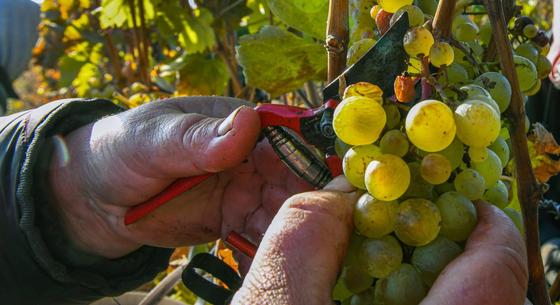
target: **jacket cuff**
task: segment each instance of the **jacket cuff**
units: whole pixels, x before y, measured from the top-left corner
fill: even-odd
[[[55,102],[29,112],[24,133],[25,156],[19,172],[16,196],[21,213],[20,222],[20,229],[24,232],[35,259],[38,263],[54,280],[81,290],[84,297],[91,299],[109,295],[117,295],[134,288],[152,279],[155,275],[166,267],[172,250],[145,246],[127,256],[117,259],[107,259],[82,252],[74,247],[65,234],[55,213],[50,209],[49,202],[50,196],[47,177],[48,168],[52,155],[55,139],[104,116],[116,113],[123,110],[107,100],[94,100],[72,99]]]

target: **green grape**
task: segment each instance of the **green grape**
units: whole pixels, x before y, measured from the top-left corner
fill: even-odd
[[[470,169],[466,169],[455,177],[454,184],[456,190],[471,200],[482,199],[485,188],[485,183],[484,179],[476,170]]]
[[[408,13],[409,26],[412,27],[419,26],[423,24],[424,22],[424,14],[420,8],[414,5],[407,5],[402,7],[393,14],[390,21],[390,25],[393,26],[393,25],[405,12]]]
[[[392,154],[397,156],[402,157],[408,153],[409,147],[409,143],[405,135],[401,131],[394,129],[395,130],[390,130],[385,133],[382,137],[380,141],[379,146],[381,150],[384,154]]]
[[[446,182],[435,186],[435,190],[437,194],[441,194],[452,191],[455,191],[455,188],[453,183],[451,182]]]
[[[350,237],[349,245],[347,251],[346,256],[344,260],[344,266],[350,266],[358,264],[360,264],[359,257],[361,249],[362,244],[366,239],[364,236],[356,234],[356,232],[353,232]]]
[[[467,95],[467,99],[471,99],[475,98],[479,96],[483,96],[485,97],[492,98],[490,94],[487,90],[480,86],[475,84],[469,84],[460,87],[460,90],[466,93]]]
[[[537,70],[535,65],[528,59],[522,56],[514,55],[514,61],[519,83],[520,88],[522,91],[526,91],[530,89],[535,83],[537,79]]]
[[[334,113],[333,128],[337,136],[343,141],[351,145],[364,145],[373,143],[378,139],[386,123],[386,115],[380,103],[370,98],[357,96],[353,96],[342,101],[336,108]]]
[[[510,151],[509,147],[507,143],[502,136],[501,134],[488,148],[492,150],[499,158],[501,162],[503,167],[505,167],[509,161],[510,155]]]
[[[447,81],[452,84],[461,84],[465,83],[469,80],[469,76],[467,71],[462,65],[455,63],[453,63],[446,69]]]
[[[481,96],[483,95],[479,95],[477,96],[472,98],[468,98],[465,102],[475,101],[480,101],[485,103],[492,107],[498,114],[500,113],[500,109],[499,106],[496,101],[494,101],[491,97]]]
[[[362,189],[366,189],[364,178],[364,175],[366,171],[367,165],[378,157],[382,155],[380,148],[372,144],[369,145],[355,146],[349,149],[344,156],[342,163],[343,167],[343,173],[351,184],[356,187]]]
[[[454,46],[453,45],[454,57],[454,62],[461,65],[469,64],[469,63],[464,52],[460,49]],[[463,42],[462,44],[464,45]]]
[[[488,157],[488,151],[489,149],[485,147],[469,147],[468,152],[469,157],[472,162],[481,162],[487,159]]]
[[[366,290],[366,289],[370,288],[373,282],[373,279],[361,266],[357,265],[355,266],[351,266],[347,268],[344,279],[346,288],[353,293],[359,293]]]
[[[458,40],[464,42],[476,40],[479,30],[476,24],[466,15],[458,15],[453,19],[452,26],[452,33],[454,37]]]
[[[516,210],[512,208],[508,207],[507,207],[503,209],[503,210],[508,217],[510,218],[521,234],[523,237],[525,233],[523,219],[522,215]]]
[[[335,151],[337,155],[341,158],[343,158],[348,150],[353,146],[348,145],[338,138],[336,138],[335,141]]]
[[[501,176],[503,167],[499,157],[491,149],[487,149],[488,154],[488,158],[480,162],[471,162],[471,167],[479,173],[484,178],[486,189],[492,186],[498,181]]]
[[[357,231],[360,234],[370,238],[378,238],[391,233],[394,229],[396,224],[398,211],[399,207],[397,201],[380,201],[366,193],[360,197],[354,208],[354,224]]]
[[[537,62],[537,66],[538,78],[541,79],[546,78],[549,74],[552,68],[552,65],[550,61],[545,56],[541,55],[539,55]]]
[[[356,62],[375,44],[375,40],[374,40],[370,38],[364,38],[353,43],[351,47],[348,49],[347,56],[347,65],[350,66],[354,64]]]
[[[500,180],[498,180],[495,185],[487,189],[485,193],[483,198],[487,201],[493,204],[499,208],[504,209],[509,203],[509,194],[507,186]]]
[[[435,185],[440,184],[445,182],[449,179],[451,172],[451,164],[449,160],[444,156],[440,154],[436,153],[430,153],[423,158],[421,164],[420,171],[423,178],[430,183]]]
[[[349,291],[345,284],[345,269],[339,278],[338,278],[331,295],[333,300],[344,300],[349,298],[354,294],[350,291]]]
[[[404,48],[407,54],[412,57],[417,58],[417,57],[429,55],[430,49],[434,43],[434,39],[432,33],[428,30],[422,27],[415,27],[408,30],[403,39]]]
[[[380,300],[379,304],[390,305],[418,305],[426,295],[426,290],[419,272],[410,264],[402,264],[399,269],[393,273],[387,278],[377,282],[375,288],[375,300]]]
[[[413,106],[409,111],[406,118],[405,125],[406,132],[409,139],[414,145],[423,150],[429,152],[434,152],[442,150],[449,146],[455,137],[456,129],[455,121],[451,110],[448,106],[441,102],[436,100],[425,100]]]
[[[526,96],[532,96],[536,94],[540,91],[542,84],[541,80],[539,79],[537,79],[534,85],[528,90],[523,92]]]
[[[479,33],[479,39],[482,44],[486,46],[488,46],[490,43],[492,36],[492,30],[491,25],[489,21],[487,21],[481,25]]]
[[[481,75],[475,80],[475,84],[479,85],[483,87],[489,91],[493,98],[498,104],[500,108],[500,112],[504,112],[508,107],[510,103],[512,92],[511,87],[507,79],[501,74],[497,72],[486,72]]]
[[[432,16],[434,16],[438,5],[437,0],[415,0],[415,5],[419,7],[425,14]]]
[[[535,64],[536,64],[539,56],[539,52],[537,48],[531,43],[530,42],[526,42],[521,44],[515,49],[515,53],[518,55],[528,59]]]
[[[537,34],[539,30],[537,26],[533,24],[527,24],[523,29],[523,33],[525,36],[526,37],[530,39],[535,37]]]
[[[429,55],[431,63],[434,67],[448,66],[452,64],[454,59],[454,53],[451,45],[445,42],[435,42],[431,47]]]
[[[372,287],[368,289],[352,296],[349,305],[373,305],[374,303],[374,287]]]
[[[443,155],[444,156],[450,161],[451,169],[452,170],[456,169],[461,164],[463,160],[464,150],[464,146],[462,142],[457,138],[455,138],[452,142],[448,147],[443,150],[438,152],[438,153]]]
[[[436,238],[440,230],[441,215],[436,206],[436,205],[429,200],[418,198],[412,198],[404,201],[400,204],[398,217],[395,232],[398,238],[404,243],[411,246],[421,246],[427,244]]]
[[[457,192],[448,192],[443,194],[437,199],[436,203],[441,215],[441,229],[440,234],[449,239],[455,241],[463,241],[467,239],[476,226],[477,220],[476,208],[468,198]]]
[[[438,236],[434,241],[424,246],[419,247],[414,250],[411,260],[412,265],[416,267],[420,272],[420,274],[424,282],[427,286],[431,287],[443,269],[455,258],[462,252],[461,248],[454,242],[442,236]]]
[[[432,199],[432,195],[434,186],[422,178],[420,171],[420,162],[412,162],[408,164],[411,174],[411,181],[409,186],[407,190],[400,199],[419,198]]]
[[[474,101],[465,102],[457,107],[455,111],[455,121],[457,128],[457,137],[464,143],[469,146],[480,147],[485,147],[489,145],[498,137],[501,126],[500,115],[490,106],[483,102],[474,100]]]
[[[387,104],[383,106],[383,107],[387,117],[387,123],[386,121],[387,128],[391,129],[397,127],[400,123],[401,119],[401,115],[399,110],[397,106],[394,104]]]
[[[388,235],[377,239],[368,239],[363,242],[362,245],[359,259],[364,269],[371,277],[380,278],[384,278],[388,276],[400,266],[403,258],[403,254],[401,246],[395,237]]]
[[[400,157],[389,154],[384,154],[377,157],[366,166],[365,179],[366,188],[372,196],[380,200],[389,201],[397,199],[406,191],[410,183],[410,171],[407,165]]]
[[[379,0],[378,3],[381,7],[384,10],[390,13],[394,13],[402,7],[413,3],[413,0]]]

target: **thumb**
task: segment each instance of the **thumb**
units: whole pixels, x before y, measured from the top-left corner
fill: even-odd
[[[344,177],[335,178],[324,190],[296,195],[287,200],[273,220],[266,232],[242,287],[234,297],[232,304],[293,304],[331,304],[331,292],[344,257],[352,227],[352,216],[353,206],[358,197]]]

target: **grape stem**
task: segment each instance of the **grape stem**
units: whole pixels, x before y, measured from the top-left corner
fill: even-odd
[[[481,68],[481,66],[479,62],[478,62],[473,54],[471,49],[466,47],[462,43],[451,37],[448,37],[448,42],[454,47],[458,49],[465,54],[465,58],[469,63],[475,67],[477,67],[479,71],[476,72],[480,72]]]
[[[344,70],[346,66],[347,46],[349,39],[349,5],[348,0],[330,0],[329,3],[328,19],[326,36],[326,48],[328,52],[328,82],[330,82],[340,75]]]
[[[484,0],[491,24],[493,33],[493,39],[503,73],[507,78],[512,87],[512,94],[511,103],[505,114],[512,123],[508,126],[510,131],[512,147],[515,162],[516,178],[518,186],[518,196],[521,206],[525,228],[529,273],[528,296],[534,305],[550,305],[551,303],[544,277],[544,271],[540,249],[538,222],[538,207],[542,194],[542,190],[537,181],[533,172],[529,155],[525,130],[525,110],[514,62],[512,46],[509,40],[506,22],[506,15],[513,4],[508,0],[499,1],[491,0]]]

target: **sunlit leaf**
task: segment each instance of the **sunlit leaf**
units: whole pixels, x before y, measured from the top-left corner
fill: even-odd
[[[102,9],[101,14],[99,18],[101,27],[103,29],[114,27],[122,27],[133,28],[134,22],[132,12],[127,0],[103,0],[101,5]],[[140,19],[139,2],[142,1],[144,9],[143,16],[146,22],[151,22],[155,16],[155,9],[152,0],[133,0],[136,16],[136,23],[138,27],[140,24]]]
[[[325,39],[325,33],[329,0],[268,0],[269,7],[275,16],[291,27],[319,39]]]
[[[90,88],[90,79],[100,79],[102,76],[99,67],[95,65],[90,63],[85,63],[81,68],[76,78],[72,82],[72,86],[76,89],[76,94],[80,97],[87,97],[87,94]]]
[[[560,173],[560,161],[552,157],[556,157],[560,156],[560,147],[554,138],[553,134],[548,131],[543,125],[536,123],[534,126],[533,130],[528,139],[529,150],[534,172],[537,180],[542,183],[546,183],[551,177]]]
[[[326,76],[326,67],[327,59],[324,47],[317,43],[305,40],[285,30],[275,26],[265,26],[258,34],[242,36],[237,49],[237,59],[243,67],[247,83],[251,86],[263,89],[275,96],[297,89],[309,80],[324,80]]]
[[[183,21],[182,20],[183,29],[179,36],[179,42],[186,50],[189,54],[202,52],[212,47],[216,44],[216,40],[212,24],[214,20],[212,13],[206,9],[197,9],[193,15],[186,15]]]
[[[185,56],[183,68],[180,71],[180,80],[177,89],[179,95],[223,95],[229,79],[229,76],[226,65],[220,59],[214,58],[206,54],[194,54]]]

